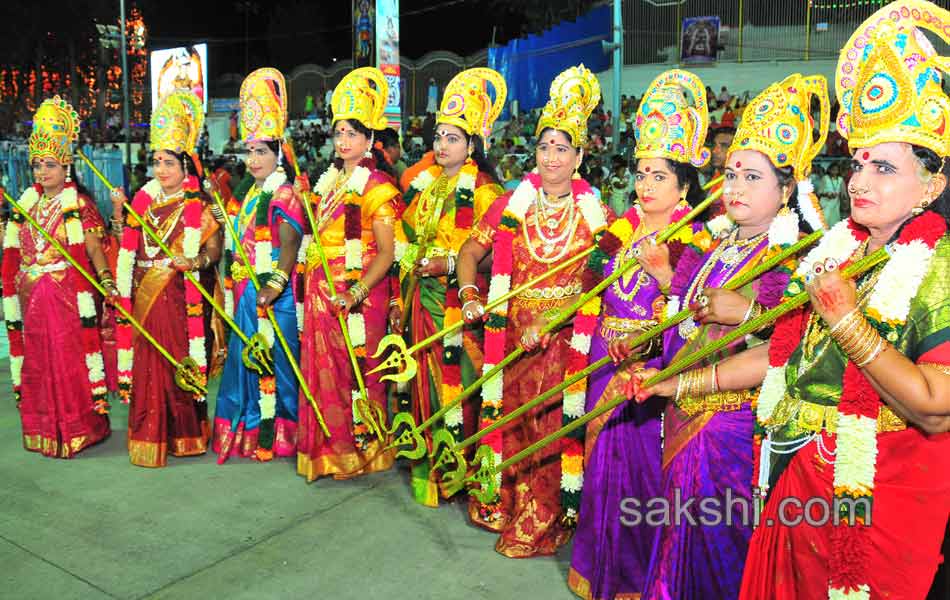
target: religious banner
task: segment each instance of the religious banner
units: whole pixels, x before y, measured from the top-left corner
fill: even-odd
[[[720,29],[720,16],[704,16],[687,18],[683,20],[682,27],[680,62],[684,64],[707,64],[716,62],[719,42],[718,41]]]
[[[353,61],[354,68],[372,66],[376,57],[374,50],[376,16],[374,2],[370,0],[354,0],[352,13],[354,38]]]
[[[389,93],[385,114],[390,126],[398,132],[401,125],[401,96],[400,73],[399,44],[399,0],[376,0],[376,52],[377,66],[385,76],[389,87]]]

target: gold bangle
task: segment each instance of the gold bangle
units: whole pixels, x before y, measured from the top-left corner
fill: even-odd
[[[876,345],[870,353],[866,355],[860,360],[855,360],[855,365],[859,368],[863,368],[878,358],[885,348],[885,340],[878,335],[878,340]]]
[[[848,323],[858,316],[858,309],[855,307],[847,313],[829,330],[832,337],[836,337],[841,330],[847,327]]]

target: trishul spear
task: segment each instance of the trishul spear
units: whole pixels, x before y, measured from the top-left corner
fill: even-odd
[[[392,444],[401,448],[396,455],[418,460],[426,454],[426,448],[421,433],[470,396],[484,384],[525,353],[524,349],[519,347],[508,355],[461,392],[455,399],[444,405],[419,426],[415,426],[413,416],[407,412],[398,413],[393,420],[393,428],[405,426]],[[624,274],[640,263],[636,261],[630,261],[603,280],[588,292],[581,296],[569,306],[563,309],[541,329],[541,336],[554,331],[590,300],[599,294]],[[670,225],[655,238],[657,243],[664,243],[700,214],[723,193],[721,188],[708,197],[677,222]]]
[[[357,384],[360,396],[356,403],[362,419],[373,434],[379,439],[383,439],[385,432],[381,423],[386,422],[381,408],[369,402],[368,395],[355,351],[352,344],[344,315],[338,314],[338,321],[351,365]],[[335,302],[337,298],[333,277],[322,243],[319,230],[308,193],[303,202],[306,216],[312,233],[311,242],[317,251],[328,287],[328,292],[331,304]],[[295,176],[299,177],[301,172],[291,141],[285,141],[283,145],[284,151],[295,172]]]
[[[317,418],[324,435],[329,439],[330,433],[326,425],[322,414],[309,388],[301,371],[297,360],[294,356],[280,327],[275,318],[272,307],[268,306],[265,311],[277,338],[282,347],[302,392],[311,405]],[[256,291],[260,290],[261,284],[241,240],[240,234],[237,230],[236,226],[228,216],[228,211],[216,189],[211,191],[214,200],[224,216],[227,232],[231,236],[245,266],[248,276]]]
[[[497,493],[496,474],[501,472],[594,419],[612,410],[627,400],[626,396],[620,395],[524,449],[498,465],[494,465],[494,455],[486,445],[480,448],[489,450],[475,454],[479,467],[471,477],[465,478],[464,483],[477,483],[480,487],[469,491],[472,495],[484,502],[489,502]],[[644,389],[651,387],[685,370],[694,364],[721,350],[736,340],[762,329],[789,312],[809,302],[808,292],[802,292],[740,326],[716,341],[676,361],[641,384]],[[889,259],[889,250],[886,246],[842,269],[844,277],[855,278]]]
[[[181,361],[177,360],[119,303],[114,306],[127,321],[175,368],[175,382],[182,390],[203,395],[207,395],[206,381],[197,363],[190,357],[185,357]],[[40,226],[38,222],[14,199],[4,190],[3,196],[11,206],[25,218],[29,224],[41,234],[99,293],[108,298],[109,294],[94,277],[85,270],[69,253],[56,238]]]
[[[588,367],[503,416],[495,422],[456,444],[453,438],[440,435],[442,431],[437,432],[433,437],[433,451],[432,456],[436,458],[434,468],[446,469],[451,465],[455,465],[446,475],[444,479],[449,487],[460,486],[468,467],[462,451],[487,435],[505,426],[577,382],[585,378],[611,362],[611,357],[607,356],[592,363]],[[817,241],[825,231],[819,230],[803,238],[786,249],[771,256],[751,269],[730,279],[722,288],[728,290],[735,290],[741,288]],[[686,308],[625,343],[628,348],[637,348],[691,316],[693,311]]]
[[[382,338],[373,357],[378,358],[389,349],[393,350],[382,363],[369,373],[373,373],[385,370],[396,369],[395,373],[385,375],[380,379],[403,383],[412,379],[418,371],[418,365],[413,355],[446,336],[465,326],[464,321],[460,321],[446,327],[407,348],[404,338],[397,334],[391,334]],[[598,247],[594,245],[512,290],[485,306],[486,313],[554,275],[585,259]],[[724,180],[722,175],[706,183],[703,189],[707,189]],[[703,210],[722,193],[718,192],[702,204]]]
[[[248,338],[240,328],[200,282],[192,271],[183,271],[184,276],[190,281],[209,304],[223,319],[245,344],[242,356],[245,366],[259,373],[265,371],[269,374],[273,373],[271,366],[272,358],[264,336],[259,332]],[[124,207],[135,220],[141,225],[143,230],[158,246],[165,255],[169,257],[174,255],[160,237],[142,216],[138,214],[129,202],[124,202]],[[76,153],[109,190],[115,188],[104,175],[81,150]]]

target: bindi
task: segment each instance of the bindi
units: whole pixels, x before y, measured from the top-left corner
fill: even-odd
[[[862,159],[865,160],[865,161],[869,159],[869,153],[870,152],[866,151],[862,153]]]
[[[741,161],[737,161],[736,164],[736,168],[741,168]]]

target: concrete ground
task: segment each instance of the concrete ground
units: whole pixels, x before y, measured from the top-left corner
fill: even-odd
[[[263,464],[233,459],[223,466],[216,465],[213,454],[192,458],[170,458],[168,468],[152,470],[130,466],[124,444],[127,413],[125,405],[113,406],[111,438],[71,460],[55,460],[22,450],[18,416],[12,400],[7,360],[0,360],[0,589],[0,597],[20,600],[177,599],[363,599],[424,600],[544,598],[553,600],[574,598],[565,585],[571,550],[567,547],[556,557],[521,560],[506,559],[492,550],[496,536],[468,525],[461,501],[432,510],[415,504],[409,494],[407,470],[401,469],[348,481],[321,480],[309,485],[295,474],[295,464],[288,459]]]

